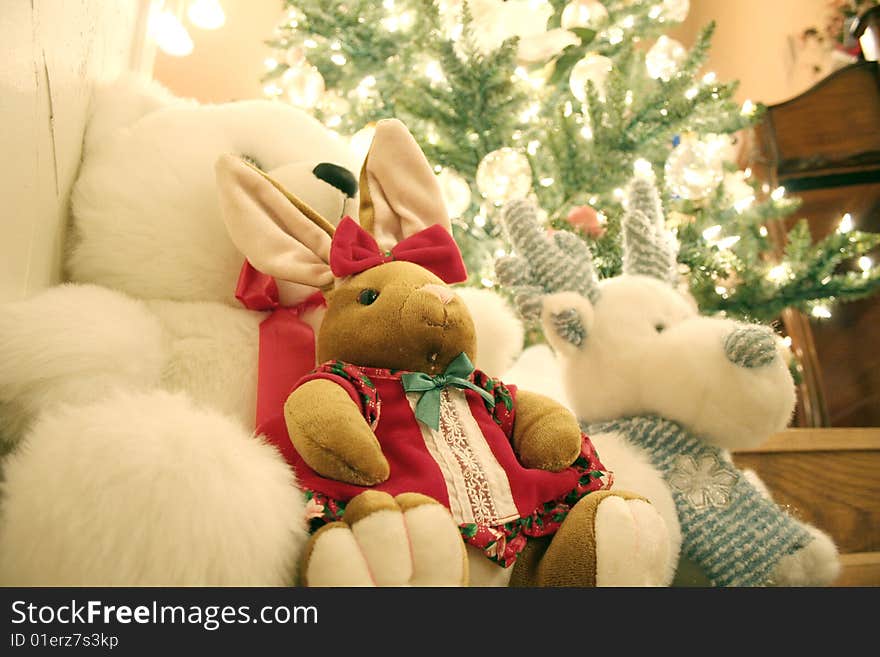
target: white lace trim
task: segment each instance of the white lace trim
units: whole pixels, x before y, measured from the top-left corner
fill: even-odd
[[[427,449],[438,464],[445,480],[452,514],[458,524],[475,523],[489,525],[497,525],[519,517],[507,476],[502,466],[498,463],[471,413],[467,398],[462,390],[447,389],[441,394],[440,417],[440,427],[438,431],[419,423]],[[418,394],[411,393],[407,396],[413,410],[418,399]]]

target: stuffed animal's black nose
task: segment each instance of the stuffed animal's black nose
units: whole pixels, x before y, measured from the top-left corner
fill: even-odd
[[[357,193],[358,189],[358,182],[354,175],[347,169],[341,166],[331,163],[324,162],[317,165],[313,170],[313,174],[318,178],[326,182],[350,198],[354,197]]]

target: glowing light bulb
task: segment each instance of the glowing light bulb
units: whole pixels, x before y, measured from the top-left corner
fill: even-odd
[[[481,278],[481,283],[484,287],[489,288],[490,288],[494,287],[494,283],[491,279],[485,278]]]
[[[854,226],[851,214],[849,213],[845,213],[841,220],[838,228],[838,232],[842,234],[850,232]]]
[[[342,53],[336,53],[331,56],[331,61],[335,64],[339,66],[344,66],[347,62],[347,58]]]
[[[779,186],[772,191],[771,195],[771,199],[775,201],[779,201],[785,196],[786,190],[784,186]]]
[[[768,235],[768,230],[765,226],[761,226],[759,229],[759,234],[763,237],[767,237]]]
[[[269,71],[273,70],[277,67],[279,63],[276,59],[272,58],[266,58],[264,61],[264,67]]]
[[[788,278],[790,273],[788,266],[784,264],[779,264],[770,269],[766,277],[773,282],[780,283]]]
[[[783,343],[785,347],[790,348],[792,344],[792,339],[790,336],[786,336],[782,338],[782,343]]]
[[[717,80],[717,76],[715,72],[707,72],[702,78],[702,84],[712,84]]]
[[[718,241],[716,245],[719,249],[725,250],[729,249],[738,242],[740,241],[741,237],[739,236],[729,236]]]
[[[167,54],[180,57],[189,55],[193,51],[194,45],[189,33],[177,17],[168,10],[153,14],[150,20],[150,32],[159,48]]]
[[[634,173],[639,176],[648,177],[653,176],[653,168],[650,162],[643,158],[638,158],[634,163]]]
[[[721,232],[722,228],[720,225],[715,225],[706,229],[702,232],[702,236],[706,241],[711,242],[717,239]]]
[[[442,67],[438,61],[432,59],[427,62],[424,69],[427,77],[434,83],[439,83],[445,80],[445,76]]]
[[[814,305],[811,311],[812,316],[819,319],[826,319],[831,318],[832,314],[830,310],[825,304]]]
[[[862,271],[866,274],[869,272],[873,265],[873,262],[871,258],[867,256],[863,256],[858,259],[858,265]]]
[[[743,104],[741,110],[741,114],[745,116],[749,116],[753,115],[756,109],[756,105],[748,98]]]
[[[226,18],[225,13],[218,0],[192,0],[188,8],[187,14],[191,22],[197,27],[207,30],[212,30],[217,29],[224,25]]]

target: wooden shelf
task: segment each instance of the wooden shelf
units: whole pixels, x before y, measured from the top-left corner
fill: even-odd
[[[837,586],[880,586],[880,428],[833,428],[829,429],[797,428],[787,430],[775,435],[759,448],[735,451],[732,458],[739,467],[754,470],[767,485],[775,500],[795,516],[820,528],[833,537],[842,555],[843,570]]]

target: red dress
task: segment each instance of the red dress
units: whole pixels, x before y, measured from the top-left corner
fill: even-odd
[[[489,558],[504,566],[512,566],[528,537],[554,534],[569,510],[584,494],[611,486],[613,476],[603,468],[589,438],[583,434],[581,454],[573,465],[557,473],[523,466],[515,455],[511,441],[515,415],[515,389],[476,370],[469,379],[492,396],[494,405],[472,390],[448,387],[441,392],[440,426],[436,431],[416,419],[413,411],[419,393],[406,393],[400,380],[405,371],[360,367],[332,360],[299,381],[296,387],[316,378],[331,380],[346,390],[373,429],[391,469],[388,480],[370,488],[394,495],[407,492],[421,492],[446,505],[467,542],[484,550]],[[325,523],[342,518],[346,502],[368,488],[322,477],[309,467],[294,449],[291,462],[309,499],[308,510],[313,530]]]

